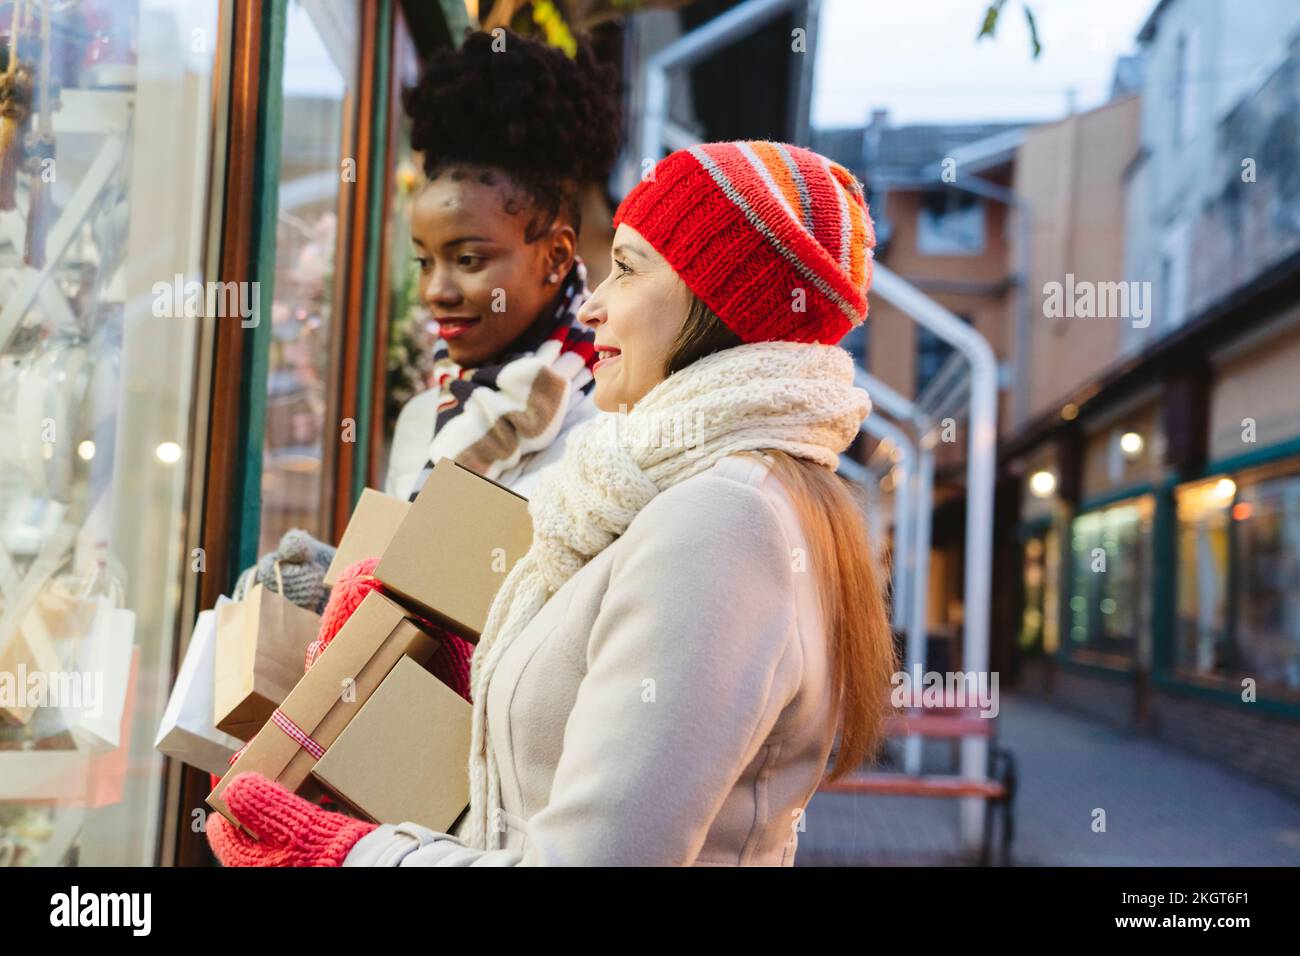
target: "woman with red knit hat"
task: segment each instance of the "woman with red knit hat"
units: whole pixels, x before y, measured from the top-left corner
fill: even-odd
[[[704,144],[671,154],[625,198],[616,215],[611,273],[581,308],[580,319],[595,331],[597,416],[575,429],[557,466],[545,471],[530,502],[535,541],[500,588],[474,656],[470,807],[449,834],[399,820],[375,824],[323,810],[257,774],[240,775],[225,791],[231,810],[261,841],[213,814],[207,834],[226,865],[462,866],[467,865],[792,865],[804,810],[823,779],[838,732],[834,780],[870,757],[879,741],[895,659],[862,513],[834,469],[871,408],[867,394],[853,385],[853,361],[836,343],[866,317],[873,230],[860,185],[848,171],[811,151],[775,142]]]

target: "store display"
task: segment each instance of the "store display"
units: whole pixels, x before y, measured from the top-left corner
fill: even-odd
[[[122,800],[127,770],[128,748],[136,698],[140,654],[138,648],[133,648],[129,668],[129,675],[117,736],[124,743],[109,751],[96,753],[79,745],[74,735],[65,733],[58,741],[61,747],[29,745],[18,749],[0,749],[0,803],[20,800],[26,803],[56,803],[61,805],[94,808],[111,805]]]
[[[135,614],[130,610],[111,606],[102,599],[86,637],[81,642],[75,673],[91,684],[93,694],[85,705],[64,712],[69,728],[89,750],[115,750],[126,742],[120,737],[123,712],[126,707],[131,661],[135,648]]]
[[[6,53],[5,71],[0,76],[0,211],[14,210],[17,199],[17,174],[22,162],[22,139],[31,113],[33,88],[33,78],[30,66],[22,62],[19,51],[17,26],[21,18],[19,14],[14,13],[14,25]]]
[[[33,716],[36,707],[26,699],[27,677],[32,674],[57,672],[61,667],[60,660],[43,628],[33,621],[25,623],[11,639],[7,649],[0,656],[0,723],[27,725]]]
[[[45,846],[55,832],[54,819],[56,812],[53,808],[37,806],[0,806],[0,866],[31,866],[40,864]]]
[[[80,432],[79,421],[93,368],[85,343],[71,341],[56,348],[50,348],[26,367],[20,378],[15,413],[21,425],[14,436],[30,493],[48,500],[70,501]]]
[[[95,824],[95,810],[124,800],[128,770],[156,774],[161,764],[130,731],[139,692],[140,720],[158,721],[162,700],[154,693],[177,626],[187,502],[193,348],[189,331],[144,317],[138,290],[145,274],[202,271],[203,241],[194,197],[206,191],[210,127],[187,122],[213,101],[212,56],[169,38],[217,34],[220,10],[212,0],[145,6],[113,0],[0,0],[0,672],[36,675],[32,688],[61,686],[78,692],[7,702],[0,687],[0,865],[139,863],[150,858],[158,814],[161,786],[132,787],[133,806],[113,811],[114,828]],[[149,362],[166,355],[165,368]]]
[[[41,71],[38,84],[37,108],[38,116],[37,128],[27,138],[25,143],[31,180],[23,261],[32,268],[41,269],[45,264],[45,245],[51,218],[49,188],[53,166],[55,141],[52,122],[51,76],[52,52],[52,20],[47,2],[41,16]]]

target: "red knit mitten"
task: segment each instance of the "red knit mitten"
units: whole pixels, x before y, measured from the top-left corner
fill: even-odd
[[[383,594],[383,584],[372,574],[380,559],[372,557],[358,560],[344,569],[337,578],[324,611],[317,638],[309,645],[306,652],[305,669],[309,670],[333,640],[370,591],[378,590]],[[439,645],[426,668],[466,700],[471,700],[470,666],[475,646],[431,621],[422,621],[428,630],[441,638]]]
[[[309,644],[305,657],[305,671],[310,669],[315,661],[326,648],[371,590],[381,590],[381,583],[372,573],[379,562],[378,556],[360,559],[342,570],[336,580],[322,614],[317,638]]]
[[[231,813],[261,838],[254,838],[218,813],[210,814],[205,828],[210,846],[223,866],[302,867],[339,867],[356,842],[376,828],[377,824],[324,810],[261,774],[246,772],[234,777],[223,794]]]

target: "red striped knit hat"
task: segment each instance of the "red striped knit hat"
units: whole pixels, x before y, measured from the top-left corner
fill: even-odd
[[[662,255],[685,284],[745,342],[776,341],[835,343],[867,317],[874,229],[859,181],[847,169],[806,148],[764,141],[702,144],[672,153],[654,167],[652,176],[637,184],[618,207],[613,224],[627,223]]]

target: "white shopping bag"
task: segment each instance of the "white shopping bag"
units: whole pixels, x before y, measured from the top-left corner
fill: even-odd
[[[216,610],[201,611],[162,719],[154,748],[178,760],[215,774],[224,774],[229,768],[230,757],[243,745],[242,741],[215,728],[213,716],[214,707],[215,637]],[[232,602],[224,596],[218,598],[217,607]]]
[[[134,639],[135,613],[129,609],[112,607],[107,600],[102,600],[92,622],[90,632],[81,644],[76,671],[71,675],[80,685],[83,698],[73,709],[64,708],[65,717],[78,742],[94,751],[113,750],[126,742],[119,740],[130,675]]]

